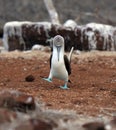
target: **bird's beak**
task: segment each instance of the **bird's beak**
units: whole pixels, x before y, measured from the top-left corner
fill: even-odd
[[[60,54],[61,46],[57,46],[57,50],[58,62],[59,60]]]

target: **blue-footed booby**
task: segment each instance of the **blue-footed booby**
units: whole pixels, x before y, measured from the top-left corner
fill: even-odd
[[[52,78],[54,77],[61,80],[64,80],[65,82],[64,86],[60,86],[60,88],[65,89],[69,89],[67,85],[67,84],[70,80],[69,81],[69,76],[71,73],[71,68],[70,64],[71,62],[71,58],[74,47],[73,46],[68,56],[67,58],[67,55],[64,55],[64,38],[62,36],[58,35],[56,35],[53,39],[53,49],[50,59],[50,72],[48,78],[42,78],[45,80],[49,82],[52,82]]]

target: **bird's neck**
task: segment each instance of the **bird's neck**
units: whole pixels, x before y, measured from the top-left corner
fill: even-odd
[[[63,47],[60,51],[59,56],[59,61],[62,61],[64,57],[64,52]],[[58,54],[57,49],[54,49],[53,52],[53,59],[57,61],[58,59],[57,55],[58,57]]]

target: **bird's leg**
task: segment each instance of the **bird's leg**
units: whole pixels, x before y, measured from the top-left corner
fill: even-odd
[[[69,89],[67,85],[67,81],[64,85],[65,86],[60,86],[60,88],[65,89]]]
[[[51,71],[48,78],[42,78],[45,80],[49,82],[52,82],[52,76]]]

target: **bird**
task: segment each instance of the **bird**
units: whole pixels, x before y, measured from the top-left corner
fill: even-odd
[[[60,88],[65,89],[69,89],[68,85],[67,87],[68,82],[72,82],[69,80],[69,76],[71,73],[71,58],[74,47],[72,47],[70,52],[68,56],[64,54],[64,48],[65,46],[64,39],[61,35],[57,35],[53,38],[52,45],[53,43],[52,53],[50,57],[50,70],[48,78],[42,78],[45,80],[49,82],[52,82],[52,79],[55,78],[60,79],[58,80],[62,80],[66,83],[62,86],[60,86]]]

